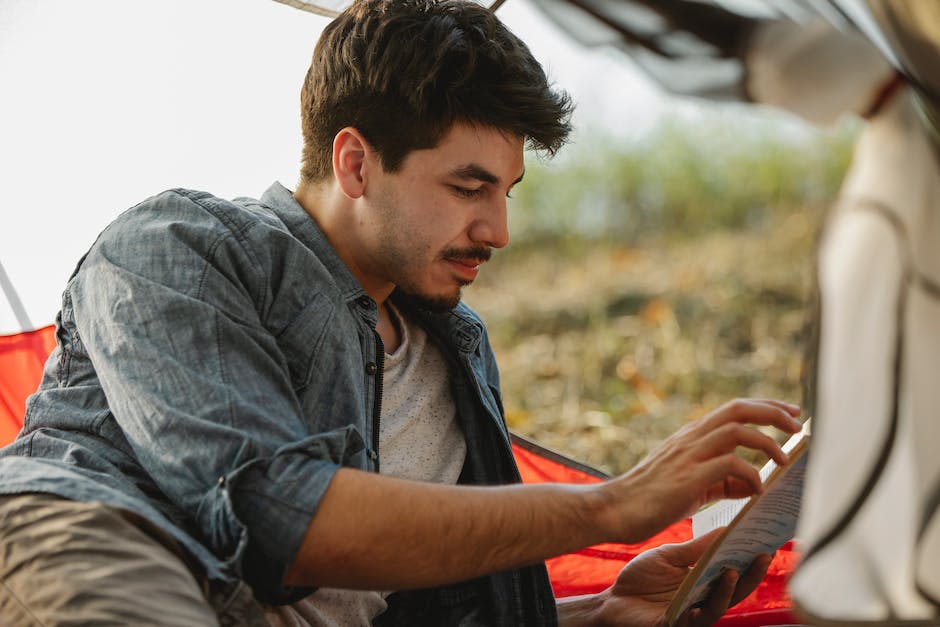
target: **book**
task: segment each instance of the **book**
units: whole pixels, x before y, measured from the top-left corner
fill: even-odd
[[[697,537],[723,525],[723,530],[691,570],[679,588],[666,613],[666,623],[672,626],[685,611],[703,602],[716,581],[727,568],[743,572],[760,554],[772,554],[794,536],[799,515],[810,435],[810,420],[806,420],[801,431],[790,437],[782,447],[789,457],[789,462],[783,467],[770,460],[762,467],[760,474],[764,489],[762,493],[741,499],[724,499],[704,508],[692,517],[693,536]]]

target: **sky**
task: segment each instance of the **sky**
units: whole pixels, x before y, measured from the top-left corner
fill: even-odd
[[[0,4],[0,138],[0,261],[16,290],[33,327],[53,323],[64,287],[76,263],[101,231],[118,213],[165,189],[179,187],[202,189],[222,197],[258,196],[276,179],[291,188],[296,184],[300,152],[299,91],[317,36],[328,20],[270,0],[3,0]],[[592,128],[626,138],[654,124],[669,106],[669,99],[616,51],[581,48],[523,0],[508,0],[498,14],[529,46],[558,86],[568,90],[579,105],[573,122],[581,134]],[[18,332],[22,326],[0,293],[0,333]]]

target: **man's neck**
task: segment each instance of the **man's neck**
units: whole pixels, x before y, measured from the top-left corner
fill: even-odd
[[[369,296],[375,300],[379,309],[379,328],[386,327],[390,324],[384,305],[394,288],[392,284],[383,282],[379,283],[369,280],[370,274],[364,271],[357,258],[356,251],[361,248],[352,236],[357,232],[350,220],[355,221],[354,209],[350,200],[329,180],[324,182],[299,185],[293,196],[306,212],[316,223],[338,255]],[[394,336],[389,333],[389,340],[395,340]],[[386,342],[386,337],[380,331],[380,335]]]

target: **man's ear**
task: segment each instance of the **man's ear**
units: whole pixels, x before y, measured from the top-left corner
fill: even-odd
[[[363,194],[367,177],[370,160],[374,157],[374,153],[370,145],[355,127],[345,127],[338,132],[333,141],[332,163],[334,177],[343,193],[350,198],[359,198]]]

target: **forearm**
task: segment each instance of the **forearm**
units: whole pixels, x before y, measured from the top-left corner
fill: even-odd
[[[607,540],[598,521],[603,520],[604,498],[595,486],[544,485],[485,487],[451,486],[406,481],[343,468],[334,477],[306,533],[301,549],[284,582],[289,585],[323,586],[374,589],[402,589],[440,585],[539,562],[547,558]]]
[[[800,429],[797,407],[776,401],[739,399],[680,429],[634,469],[617,479],[590,485],[547,484],[492,487],[455,486],[410,482],[345,468],[335,473],[309,526],[284,583],[291,585],[378,589],[418,588],[450,583],[534,563],[603,541],[636,542],[652,535],[714,499],[746,497],[761,489],[758,470],[733,453],[740,446],[763,451],[780,464],[788,460],[774,439],[744,424],[773,425],[790,434]]]

